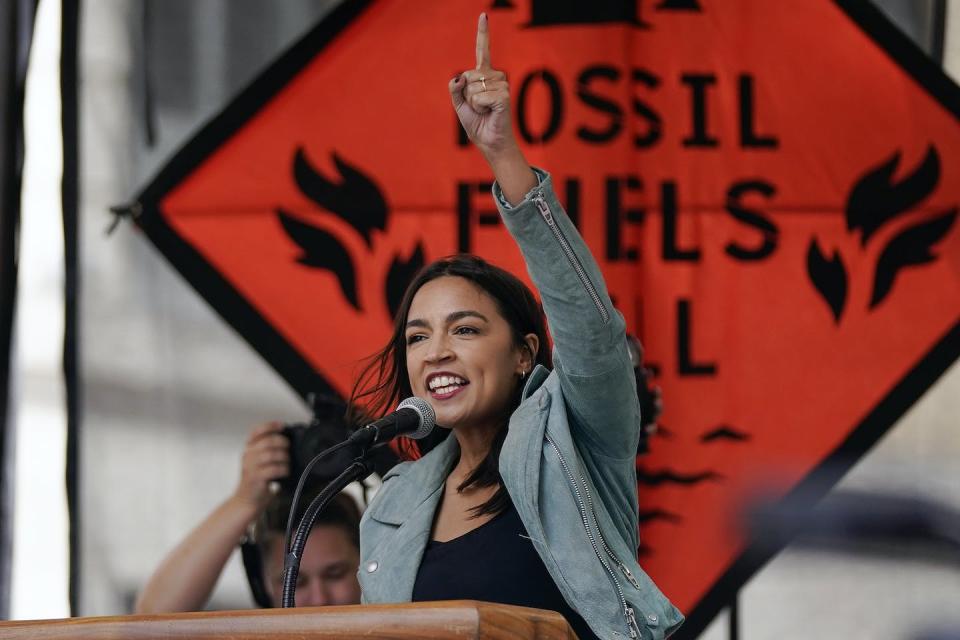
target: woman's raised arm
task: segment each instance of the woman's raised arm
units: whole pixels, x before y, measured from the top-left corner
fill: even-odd
[[[542,172],[538,175],[525,160],[513,133],[509,91],[505,73],[491,68],[488,20],[482,14],[477,27],[476,68],[456,76],[449,86],[455,110],[467,134],[488,161],[496,179],[494,193],[505,224],[521,249],[530,276],[540,295],[554,342],[554,364],[570,409],[577,417],[575,428],[605,455],[626,458],[635,455],[640,423],[634,376],[625,339],[625,326],[622,316],[614,309],[597,263],[555,196],[550,177]]]

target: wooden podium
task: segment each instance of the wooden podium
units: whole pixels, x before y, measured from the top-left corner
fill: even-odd
[[[551,611],[473,601],[447,601],[394,605],[374,605],[191,613],[158,615],[76,618],[53,620],[0,622],[0,638],[7,640],[43,640],[58,639],[96,640],[128,639],[147,640],[176,638],[206,640],[258,640],[264,638],[280,640],[343,639],[380,639],[413,640],[417,639],[576,640],[576,635],[561,615]]]

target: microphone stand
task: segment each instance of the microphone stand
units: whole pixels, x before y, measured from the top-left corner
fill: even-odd
[[[321,492],[314,498],[306,509],[284,559],[283,584],[281,606],[285,608],[295,607],[295,598],[296,584],[303,552],[308,537],[319,514],[335,496],[353,481],[364,479],[373,472],[374,462],[370,457],[371,450],[364,446],[359,454],[345,470],[327,484]]]

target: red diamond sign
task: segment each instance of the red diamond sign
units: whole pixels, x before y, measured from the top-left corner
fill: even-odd
[[[493,62],[511,77],[518,134],[531,161],[552,171],[562,199],[596,255],[630,330],[643,337],[665,398],[662,435],[638,461],[644,568],[689,617],[684,635],[696,635],[759,565],[744,554],[751,544],[727,528],[731,513],[764,471],[776,470],[784,494],[846,466],[865,452],[960,354],[960,234],[956,221],[960,196],[960,90],[865,1],[667,0],[652,2],[597,1],[574,6],[542,0],[411,3],[347,1],[281,58],[177,155],[141,196],[143,229],[200,293],[301,393],[323,388],[348,393],[360,359],[383,345],[402,289],[419,265],[446,254],[471,250],[522,275],[523,264],[492,209],[486,165],[461,136],[446,92],[448,78],[471,64],[473,28],[479,12],[490,11]]]

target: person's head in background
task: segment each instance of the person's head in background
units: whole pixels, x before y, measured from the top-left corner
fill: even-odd
[[[360,589],[356,574],[360,562],[359,541],[359,528],[360,512],[355,501],[348,495],[341,493],[334,498],[320,514],[308,538],[300,566],[295,599],[297,607],[358,604],[360,600]],[[291,499],[287,492],[282,492],[268,505],[256,526],[256,537],[263,561],[264,586],[276,607],[281,605],[284,557],[283,540]],[[314,495],[304,495],[301,499],[297,522]]]

